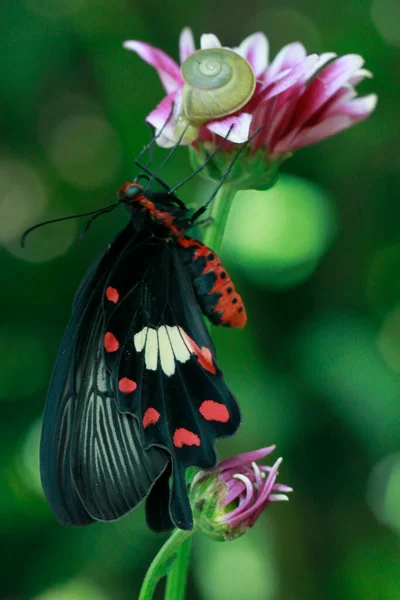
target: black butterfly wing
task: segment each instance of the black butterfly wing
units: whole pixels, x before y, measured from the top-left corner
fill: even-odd
[[[192,518],[185,483],[185,469],[190,466],[205,468],[214,466],[216,459],[214,444],[216,438],[233,434],[240,423],[240,413],[235,399],[226,384],[216,362],[214,346],[202,320],[201,310],[194,294],[192,280],[175,241],[145,236],[130,253],[126,253],[108,280],[104,303],[106,326],[104,333],[107,366],[112,376],[112,384],[118,391],[117,401],[120,411],[136,415],[142,424],[143,441],[146,448],[159,447],[168,451],[172,458],[172,475],[170,513],[173,523],[182,528],[191,528]],[[166,496],[165,478],[161,478],[158,488]],[[130,280],[138,283],[132,287],[127,284]],[[154,506],[153,497],[148,502]]]
[[[40,454],[42,484],[49,503],[58,520],[65,525],[85,525],[97,520],[114,520],[128,512],[147,496],[152,486],[167,466],[169,458],[165,452],[156,448],[144,450],[139,433],[139,424],[131,414],[122,414],[117,407],[114,386],[105,365],[103,344],[104,316],[102,302],[107,278],[121,259],[135,244],[134,230],[129,224],[115,239],[105,252],[91,268],[81,283],[74,299],[72,315],[60,349],[50,385],[44,416]]]

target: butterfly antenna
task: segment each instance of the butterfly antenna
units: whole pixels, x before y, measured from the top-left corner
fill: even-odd
[[[151,124],[150,126],[153,134],[151,139],[149,143],[145,145],[139,153],[135,160],[135,165],[139,162],[141,157],[148,151],[150,150],[150,156],[145,166],[148,168],[151,163],[154,146],[156,142],[160,137],[165,129],[165,128],[170,120],[172,118],[175,106],[175,104],[173,101],[170,111],[166,120],[158,132],[159,133],[155,133],[155,130]],[[141,168],[143,166],[137,165]]]
[[[43,226],[54,223],[82,217],[90,216],[95,215],[95,217],[110,211],[117,207],[120,203],[120,201],[106,207],[85,213],[81,213],[65,217],[53,219],[39,223],[29,228],[22,234],[20,242],[21,247],[24,248],[27,236],[35,230]],[[93,220],[91,219],[89,223]]]
[[[216,147],[211,154],[207,155],[207,157],[203,164],[200,166],[178,184],[169,190],[168,194],[173,194],[178,189],[199,173],[206,168],[206,166],[210,163],[213,158],[221,149],[225,143],[228,139],[230,134],[234,127],[234,125],[231,125],[227,133],[221,141]]]
[[[85,236],[94,220],[106,213],[111,212],[113,211],[120,202],[105,208],[90,218],[86,224],[85,225],[80,234],[80,239],[81,239]]]
[[[217,194],[234,167],[234,165],[240,156],[247,147],[255,137],[259,134],[262,129],[262,124],[249,138],[241,147],[236,153],[229,166],[224,173],[207,202],[196,211],[191,217],[190,222],[193,223],[200,215],[204,213]]]
[[[164,160],[158,168],[150,177],[149,183],[146,187],[146,191],[150,187],[153,181],[156,180],[160,172],[161,172],[177,150],[181,142],[185,136],[189,127],[190,127],[189,121],[188,123],[174,145],[168,153]]]

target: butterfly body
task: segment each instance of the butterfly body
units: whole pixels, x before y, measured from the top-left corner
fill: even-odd
[[[150,525],[157,530],[173,527],[191,528],[192,518],[185,484],[185,470],[190,466],[210,468],[216,463],[215,438],[233,434],[240,423],[240,413],[235,399],[226,384],[216,361],[214,346],[202,320],[202,311],[213,323],[231,326],[244,326],[245,311],[229,277],[212,251],[184,233],[190,224],[186,208],[178,199],[163,192],[146,192],[135,181],[122,187],[118,195],[129,211],[130,221],[91,268],[79,287],[74,300],[72,314],[53,373],[45,411],[41,447],[41,475],[46,496],[59,521],[68,525],[82,525],[98,520],[108,521],[122,517],[147,496],[147,514]]]

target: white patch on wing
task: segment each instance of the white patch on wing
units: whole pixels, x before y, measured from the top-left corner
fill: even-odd
[[[134,343],[135,347],[138,352],[142,351],[144,347],[146,341],[147,333],[148,328],[146,327],[139,332],[134,336]]]
[[[168,330],[165,326],[161,326],[158,330],[158,339],[159,353],[161,364],[162,369],[167,376],[173,375],[175,371],[175,362],[174,355],[170,339]]]
[[[176,361],[183,363],[189,360],[194,351],[188,343],[186,334],[182,328],[178,326],[167,326],[163,325],[157,328],[146,327],[134,335],[134,344],[137,352],[145,351],[145,365],[147,369],[155,371],[158,367],[159,362],[163,372],[168,376],[172,376],[175,372],[176,368]]]
[[[145,356],[145,360],[146,368],[153,371],[157,370],[158,358],[158,347],[157,330],[152,328],[148,328],[146,340]]]
[[[174,354],[176,359],[183,363],[190,359],[191,353],[190,348],[186,341],[186,334],[181,327],[170,327],[170,337],[172,344]]]

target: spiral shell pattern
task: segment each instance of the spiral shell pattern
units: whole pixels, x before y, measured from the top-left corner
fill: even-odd
[[[256,82],[254,73],[249,63],[236,52],[222,48],[200,50],[190,55],[182,65],[181,70],[185,84],[182,91],[182,115],[191,125],[200,126],[205,122],[227,116],[235,112],[245,105],[254,93]]]

